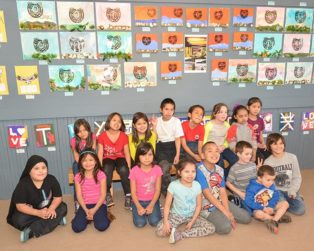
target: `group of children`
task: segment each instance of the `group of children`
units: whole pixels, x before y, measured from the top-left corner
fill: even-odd
[[[120,176],[125,198],[124,207],[132,210],[133,222],[136,227],[143,227],[148,223],[156,228],[157,236],[169,236],[170,243],[189,237],[205,236],[213,233],[226,234],[236,227],[236,223],[247,224],[251,221],[251,216],[265,222],[267,227],[274,233],[278,233],[278,223],[291,222],[291,217],[285,211],[298,215],[305,214],[304,200],[299,193],[301,182],[300,170],[296,156],[285,151],[285,140],[279,133],[273,133],[268,136],[265,145],[262,133],[264,128],[263,120],[258,116],[262,106],[260,98],[254,97],[248,100],[247,106],[238,105],[234,108],[231,127],[227,121],[228,107],[221,102],[213,107],[210,121],[203,126],[204,108],[200,105],[191,106],[188,112],[188,121],[181,123],[179,119],[173,116],[175,111],[175,102],[169,98],[164,99],[160,106],[161,118],[152,117],[151,124],[144,113],[138,112],[134,114],[132,122],[132,134],[126,135],[122,116],[118,113],[109,114],[105,124],[105,131],[96,139],[86,119],[78,119],[74,125],[75,136],[70,143],[74,158],[73,171],[75,175],[75,193],[76,213],[71,225],[74,232],[82,232],[92,220],[96,229],[103,231],[108,228],[113,217],[106,209],[114,204],[110,191],[114,169]],[[55,178],[48,174],[47,161],[39,156],[32,156],[27,163],[19,183],[13,193],[9,214],[7,218],[8,223],[21,230],[21,241],[25,241],[33,236],[37,237],[51,231],[59,224],[65,224],[66,205],[62,201],[60,186]],[[172,165],[176,166],[178,179],[171,182],[170,170]],[[161,194],[165,195],[165,200],[162,219],[162,209],[159,200]],[[37,228],[44,223],[49,224],[49,228]],[[181,224],[186,224],[184,231],[177,229]]]

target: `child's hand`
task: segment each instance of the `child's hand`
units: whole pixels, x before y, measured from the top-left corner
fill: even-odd
[[[55,209],[48,208],[47,211],[47,218],[50,219],[56,218],[57,215]]]
[[[137,208],[138,213],[141,217],[142,216],[146,213],[146,209],[145,209],[141,206]]]
[[[179,155],[177,154],[174,159],[173,162],[173,164],[177,164],[179,161]]]
[[[257,158],[257,166],[256,164],[257,169],[263,165],[263,159],[259,158]]]
[[[153,212],[154,206],[149,204],[146,208],[146,214],[151,214]]]
[[[194,159],[198,162],[202,161],[201,160],[200,156],[198,154],[194,154]]]
[[[220,153],[224,151],[225,147],[224,145],[219,145],[221,146],[218,146]]]
[[[37,215],[38,217],[43,219],[47,219],[47,213],[48,209],[47,208],[43,208],[43,209],[38,210]]]
[[[192,227],[194,223],[190,221],[186,226],[185,228],[186,230],[190,230]]]
[[[242,200],[245,200],[245,197],[246,193],[245,192],[241,192],[240,191],[239,196]]]
[[[236,227],[236,222],[233,215],[230,211],[227,211],[224,213],[229,220],[233,229],[237,228]]]
[[[257,144],[258,148],[263,149],[265,152],[267,149],[266,144],[263,144],[259,143]]]
[[[168,222],[164,223],[163,227],[163,231],[165,235],[169,235],[171,231],[171,226],[169,222],[167,221]]]

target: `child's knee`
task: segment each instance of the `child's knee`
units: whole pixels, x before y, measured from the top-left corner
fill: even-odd
[[[105,231],[109,226],[109,221],[107,220],[105,221],[96,223],[95,221],[94,224],[94,225],[97,230],[103,232],[101,231]]]
[[[81,224],[79,224],[74,221],[72,223],[72,230],[76,233],[77,233],[81,232],[85,230],[87,225]]]
[[[223,235],[224,234],[229,234],[231,232],[232,228],[230,221],[225,221],[227,222],[222,222],[216,225],[215,228],[216,233],[219,234]]]

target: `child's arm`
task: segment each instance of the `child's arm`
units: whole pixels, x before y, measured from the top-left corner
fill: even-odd
[[[79,159],[79,154],[76,150],[75,147],[71,147],[72,152],[74,160],[74,161],[78,163]]]
[[[59,206],[62,201],[62,197],[54,197],[49,207],[48,206],[47,214],[47,218],[50,219],[56,218],[57,215],[55,209]]]
[[[257,144],[257,147],[262,149],[266,150],[266,146],[264,140],[264,138],[262,132],[260,133],[259,142],[261,142]]]
[[[103,158],[103,145],[99,143],[98,144],[98,153],[97,153],[99,160],[102,166]]]
[[[198,142],[198,155],[200,160],[198,161],[201,161],[201,155],[200,155],[202,151],[203,141],[204,140],[201,141],[200,139]]]
[[[227,194],[226,189],[225,187],[220,187],[219,191],[222,204],[226,212],[227,213],[224,213],[230,221],[233,229],[235,229],[236,225],[236,221],[235,221],[234,217],[229,208],[229,203]]]
[[[146,208],[146,212],[147,214],[151,214],[153,211],[153,209],[156,203],[159,198],[161,189],[161,176],[160,176],[158,177],[157,177],[155,185],[155,192],[153,197],[151,201],[147,207]]]
[[[243,201],[245,197],[245,193],[240,190],[233,185],[230,181],[227,181],[226,184],[229,189],[236,194],[237,194]]]
[[[292,171],[292,178],[288,192],[289,197],[294,198],[296,197],[296,195],[300,188],[302,182],[302,178],[301,175],[298,161],[296,156],[294,155],[293,154]]]
[[[191,220],[186,226],[187,231],[188,230],[191,229],[200,213],[202,204],[202,193],[201,193],[197,195],[196,204],[196,206],[195,211]]]
[[[236,136],[237,130],[237,126],[233,124],[233,126],[232,124],[228,130],[226,138],[228,142],[230,150],[231,149],[234,153],[235,149],[235,146],[237,142],[237,138]]]
[[[134,180],[130,180],[131,195],[133,203],[134,203],[137,209],[137,211],[140,216],[144,215],[146,211],[139,202],[139,201],[136,194],[136,181]]]
[[[181,144],[180,137],[176,137],[178,138],[175,138],[176,154],[174,159],[173,164],[177,164],[179,161],[180,152],[180,148]]]
[[[97,142],[96,135],[95,137],[93,133],[92,135],[93,139],[93,143],[92,147],[95,151],[97,146]]]
[[[131,158],[129,149],[129,145],[127,144],[125,144],[123,148],[125,157],[127,163],[129,168],[131,167]]]
[[[199,162],[200,160],[201,162],[201,160],[198,154],[196,154],[190,149],[186,143],[186,139],[184,138],[179,139],[181,140],[181,144],[183,148],[186,152],[187,153],[194,159]]]
[[[34,208],[26,204],[22,203],[17,203],[16,206],[16,208],[18,211],[27,215],[36,216],[43,219],[47,219],[47,208],[38,209],[34,209]]]
[[[106,182],[106,178],[103,178],[100,182],[101,193],[99,198],[96,204],[93,208],[89,209],[87,216],[89,220],[93,220],[93,217],[94,215],[100,207],[100,206],[104,204],[106,193],[106,186],[107,188]]]
[[[168,191],[166,197],[164,206],[164,210],[163,227],[163,232],[166,234],[170,234],[171,228],[172,227],[169,222],[169,216],[171,204],[173,199],[173,195]]]

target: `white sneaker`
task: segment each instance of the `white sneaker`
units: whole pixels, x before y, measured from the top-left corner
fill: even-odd
[[[176,242],[175,238],[175,234],[176,228],[173,227],[171,230],[171,232],[169,238],[169,242],[170,244],[174,244]]]
[[[21,231],[20,236],[20,241],[22,242],[26,242],[28,239],[29,241],[31,229],[28,227],[26,228],[25,229]]]

